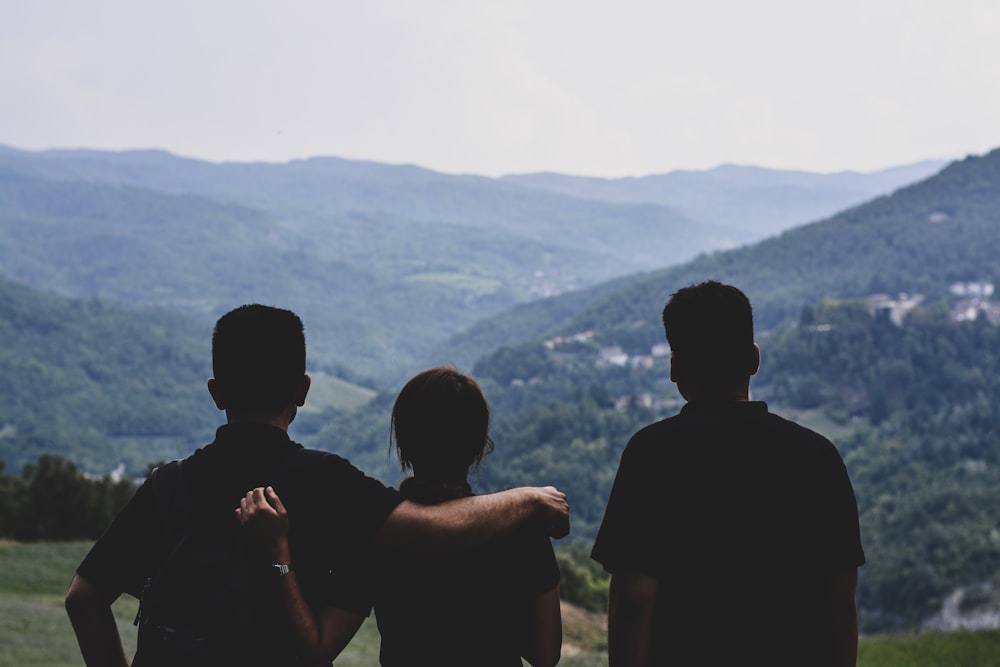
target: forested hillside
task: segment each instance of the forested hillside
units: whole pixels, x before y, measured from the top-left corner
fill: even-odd
[[[206,380],[212,375],[211,352],[212,319],[159,308],[133,309],[95,299],[79,300],[42,292],[0,278],[0,405],[0,459],[13,474],[45,454],[54,454],[76,463],[86,473],[104,475],[119,467],[122,474],[140,477],[151,463],[181,457],[209,440],[225,416],[216,410],[206,389]],[[349,369],[335,369],[331,374],[310,366],[313,380],[309,403],[301,410],[292,430],[296,434],[309,433],[340,412],[368,402],[375,391],[342,380],[351,376]]]
[[[129,474],[140,475],[151,462],[173,457],[194,438],[210,435],[217,418],[204,386],[211,374],[210,341],[212,322],[161,309],[131,310],[96,300],[69,300],[0,279],[0,397],[0,459],[14,472],[45,454],[56,454],[73,461],[88,472],[106,474],[123,462]]]

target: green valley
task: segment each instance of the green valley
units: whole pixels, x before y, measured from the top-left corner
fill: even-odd
[[[210,369],[208,343],[214,316],[243,298],[266,299],[304,312],[315,391],[293,426],[296,440],[336,452],[391,484],[400,476],[389,455],[389,409],[402,380],[432,364],[452,363],[479,378],[495,412],[492,431],[498,447],[472,484],[483,491],[526,484],[554,484],[570,494],[574,531],[560,548],[569,594],[577,604],[599,615],[607,577],[584,564],[624,445],[638,427],[679,410],[659,320],[662,305],[673,290],[710,277],[743,287],[754,303],[764,363],[751,391],[780,413],[813,426],[835,441],[855,482],[867,558],[858,586],[862,628],[867,635],[957,629],[1000,610],[1000,411],[1000,311],[993,295],[1000,271],[1000,150],[950,164],[935,176],[818,221],[730,251],[707,245],[691,260],[622,276],[611,259],[571,290],[543,299],[530,296],[565,290],[598,249],[520,237],[535,215],[551,230],[600,211],[577,203],[557,215],[562,199],[535,199],[506,188],[541,186],[467,180],[440,213],[429,213],[433,193],[446,193],[448,179],[408,168],[390,169],[322,161],[283,170],[250,166],[226,171],[156,155],[92,156],[33,156],[30,167],[7,156],[0,191],[3,279],[0,283],[0,455],[8,477],[41,469],[65,473],[47,454],[63,457],[88,473],[141,476],[150,463],[183,455],[208,439],[220,419],[204,388]],[[517,204],[512,225],[457,223],[459,211],[470,211],[481,186],[493,203],[509,195]],[[359,212],[362,180],[385,198],[385,210]],[[988,633],[926,639],[944,644],[989,646],[994,636]],[[619,209],[601,209],[606,230],[632,219],[631,231],[650,230]],[[872,639],[870,655],[888,656],[897,645]],[[296,178],[304,179],[301,210],[292,216]],[[325,200],[319,185],[345,178]],[[317,225],[336,223],[337,233],[316,235]],[[91,165],[99,176],[83,181]]]

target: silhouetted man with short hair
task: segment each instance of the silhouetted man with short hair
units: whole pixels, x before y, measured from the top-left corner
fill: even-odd
[[[678,290],[664,307],[663,321],[671,352],[671,378],[687,402],[679,414],[639,430],[626,446],[592,555],[612,574],[609,613],[609,650],[611,667],[658,665],[756,665],[804,667],[855,665],[857,652],[856,569],[864,563],[855,497],[839,452],[825,437],[770,413],[765,403],[749,401],[749,385],[760,364],[760,352],[753,338],[752,310],[748,298],[735,287],[710,281]]]
[[[196,653],[203,646],[224,654],[206,665],[300,665],[313,658],[296,654],[280,599],[283,577],[296,577],[310,604],[327,611],[322,659],[328,664],[351,639],[370,609],[369,592],[358,585],[372,542],[418,550],[452,549],[481,544],[532,518],[558,538],[568,533],[568,510],[564,495],[552,488],[524,488],[423,507],[402,499],[398,492],[366,476],[341,457],[323,452],[307,451],[289,439],[287,429],[305,400],[311,381],[305,370],[305,342],[302,321],[290,311],[255,304],[235,309],[218,320],[213,337],[213,374],[207,387],[218,408],[226,412],[227,424],[218,428],[215,441],[179,462],[190,505],[188,512],[164,511],[163,486],[152,479],[146,481],[81,563],[66,595],[66,606],[87,665],[128,665],[110,606],[124,591],[138,598],[178,543],[175,522],[185,535],[214,530],[241,533],[235,511],[247,491],[274,483],[295,517],[290,538],[296,541],[296,563],[270,563],[256,558],[250,566],[253,626],[236,631],[192,630],[186,627],[164,627],[152,620],[141,625],[135,665],[193,665],[193,659],[177,658],[178,646]]]

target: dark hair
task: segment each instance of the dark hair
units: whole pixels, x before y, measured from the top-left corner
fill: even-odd
[[[237,411],[273,413],[283,410],[294,402],[296,390],[305,374],[306,358],[304,328],[301,319],[290,311],[257,304],[240,306],[223,316],[216,323],[212,339],[213,374],[226,396],[228,407]]]
[[[394,439],[399,460],[403,471],[411,470],[436,481],[453,481],[457,476],[464,480],[470,466],[477,465],[495,448],[488,432],[490,414],[488,404],[478,384],[471,378],[450,367],[437,367],[422,372],[408,381],[398,395],[392,410],[390,439]]]
[[[672,295],[663,309],[663,323],[667,340],[671,348],[674,374],[707,387],[723,387],[745,380],[752,373],[755,358],[753,348],[754,339],[752,307],[746,295],[735,287],[711,280],[683,288]]]

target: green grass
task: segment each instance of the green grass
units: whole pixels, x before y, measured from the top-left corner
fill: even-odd
[[[79,667],[82,663],[73,633],[63,608],[63,597],[77,565],[89,548],[88,542],[23,544],[0,541],[0,666]],[[1000,667],[1000,631],[948,633],[864,637],[859,646],[859,667]],[[566,640],[585,648],[585,653],[566,646],[560,665],[567,667],[594,667],[607,664],[602,620],[579,610],[566,609]],[[335,664],[347,667],[378,667],[379,636],[374,621],[370,617]],[[138,601],[124,595],[113,607],[128,655],[134,654],[135,630],[132,624]]]
[[[31,665],[57,667],[82,664],[74,635],[63,606],[64,596],[78,564],[90,548],[89,542],[19,544],[7,542],[0,542],[0,626],[0,666]],[[138,605],[137,601],[125,595],[112,606],[125,647],[132,655],[135,645],[135,629],[132,624]]]
[[[77,566],[90,548],[90,542],[41,543],[33,544],[21,544],[9,542],[0,542],[0,593],[8,594],[45,594],[62,596],[66,591]]]
[[[1000,631],[982,631],[980,632],[930,633],[915,635],[886,636],[865,638],[860,641],[858,667],[1000,667]]]

